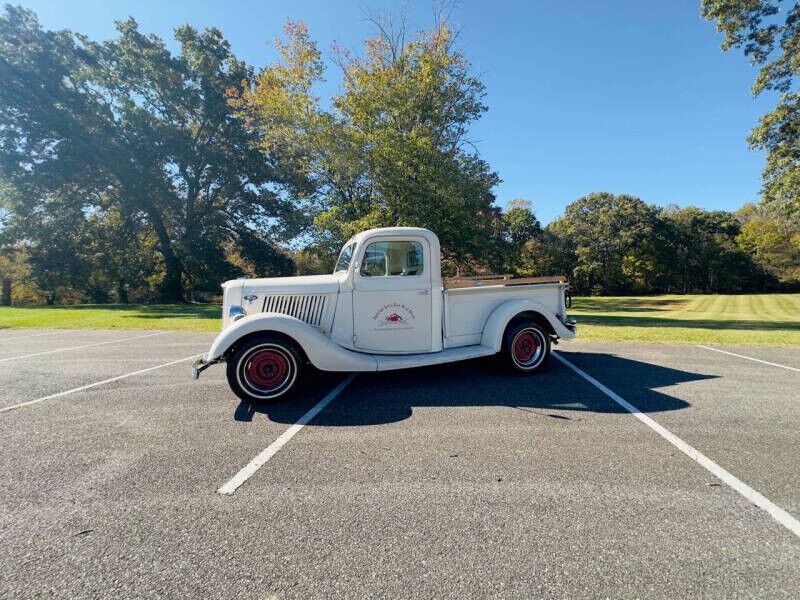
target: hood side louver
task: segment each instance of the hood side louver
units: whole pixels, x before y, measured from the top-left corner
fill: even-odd
[[[326,301],[326,295],[267,295],[264,300],[263,309],[264,312],[272,312],[289,315],[301,320],[314,327],[321,327]]]

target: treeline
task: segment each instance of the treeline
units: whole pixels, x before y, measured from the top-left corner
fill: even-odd
[[[326,72],[322,55],[303,24],[288,22],[284,38],[275,42],[280,59],[259,71],[237,59],[218,29],[200,32],[187,25],[174,30],[180,51],[173,55],[159,37],[142,33],[132,18],[117,24],[118,38],[100,43],[70,31],[44,31],[31,11],[6,5],[0,25],[0,275],[13,302],[175,302],[207,299],[219,293],[219,282],[238,276],[271,276],[329,271],[341,244],[356,231],[372,227],[399,225],[428,227],[441,236],[445,273],[567,274],[579,293],[608,294],[667,292],[771,290],[796,286],[800,280],[800,231],[798,211],[776,210],[774,203],[745,207],[736,213],[656,207],[629,196],[594,193],[569,204],[563,216],[543,229],[527,201],[514,201],[502,212],[491,191],[500,179],[469,141],[469,127],[486,111],[484,86],[471,70],[443,16],[430,29],[411,35],[391,20],[374,19],[377,36],[367,41],[360,55],[335,46],[332,54],[342,79],[339,93],[324,103],[314,93]]]
[[[713,293],[787,290],[800,288],[800,226],[761,207],[747,205],[735,213],[705,210],[697,208],[656,207],[632,196],[592,193],[568,205],[564,215],[533,236],[507,266],[508,270],[524,275],[569,274],[574,289],[580,294]]]
[[[494,211],[482,242],[484,255],[465,264],[444,259],[444,274],[511,273],[518,276],[567,274],[576,295],[612,295],[663,293],[705,293],[791,291],[800,289],[800,227],[786,219],[769,214],[763,207],[747,205],[735,213],[694,208],[658,207],[631,196],[595,192],[568,205],[564,216],[542,228],[527,200],[512,200],[505,212]],[[159,302],[159,284],[164,274],[155,248],[156,240],[140,233],[138,239],[118,216],[106,214],[102,219],[95,216],[77,218],[67,228],[60,219],[58,227],[48,230],[48,243],[7,247],[0,259],[0,270],[12,283],[14,303],[133,302]],[[282,250],[282,270],[270,273],[280,275],[330,273],[337,254],[312,246],[297,251]],[[189,291],[193,300],[207,300],[219,294],[219,281],[209,281],[209,288]],[[228,259],[241,267],[233,272],[263,277],[257,266],[231,254]],[[273,256],[267,264],[276,269]]]

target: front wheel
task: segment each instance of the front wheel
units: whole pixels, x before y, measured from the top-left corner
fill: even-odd
[[[272,402],[284,399],[294,391],[300,376],[302,361],[294,344],[276,336],[263,335],[249,340],[243,344],[228,358],[226,372],[228,381],[232,390],[238,397],[247,402]]]
[[[514,373],[527,374],[534,373],[543,367],[549,357],[551,348],[551,340],[549,335],[538,323],[525,321],[510,328],[505,335],[501,353],[505,363]]]

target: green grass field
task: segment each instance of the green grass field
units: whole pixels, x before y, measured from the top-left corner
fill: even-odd
[[[800,346],[800,294],[766,294],[762,295],[678,295],[643,297],[604,297],[576,298],[569,313],[578,319],[580,340],[749,345]],[[217,331],[220,327],[220,307],[216,305],[80,305],[74,306],[0,308],[0,328],[33,328],[154,329],[192,331]]]
[[[751,295],[669,295],[646,297],[602,297],[576,298],[569,313],[577,318],[580,338],[586,340],[749,345],[800,346],[800,294],[755,294]]]
[[[88,305],[13,307],[0,307],[0,328],[73,329],[79,328],[92,329],[143,329],[193,331],[218,331],[221,326],[221,306],[212,304],[201,305]]]

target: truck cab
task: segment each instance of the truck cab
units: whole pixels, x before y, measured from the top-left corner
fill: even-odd
[[[223,328],[206,357],[193,366],[194,377],[211,364],[226,362],[232,391],[248,401],[272,400],[286,396],[296,385],[304,364],[310,363],[325,371],[373,371],[413,367],[504,353],[510,355],[512,369],[529,374],[544,366],[553,339],[572,339],[576,333],[574,322],[566,317],[568,282],[562,277],[515,279],[505,276],[442,279],[438,236],[425,228],[395,227],[364,231],[345,242],[331,275],[232,280],[223,284]]]
[[[442,349],[441,312],[441,294],[432,291],[441,289],[440,260],[438,239],[430,231],[414,228],[394,228],[390,230],[372,230],[358,235],[345,246],[336,267],[347,274],[340,290],[335,319],[341,316],[340,327],[334,329],[334,339],[339,343],[356,351],[392,354],[405,354],[435,352]],[[345,266],[346,256],[352,250],[351,264]]]

